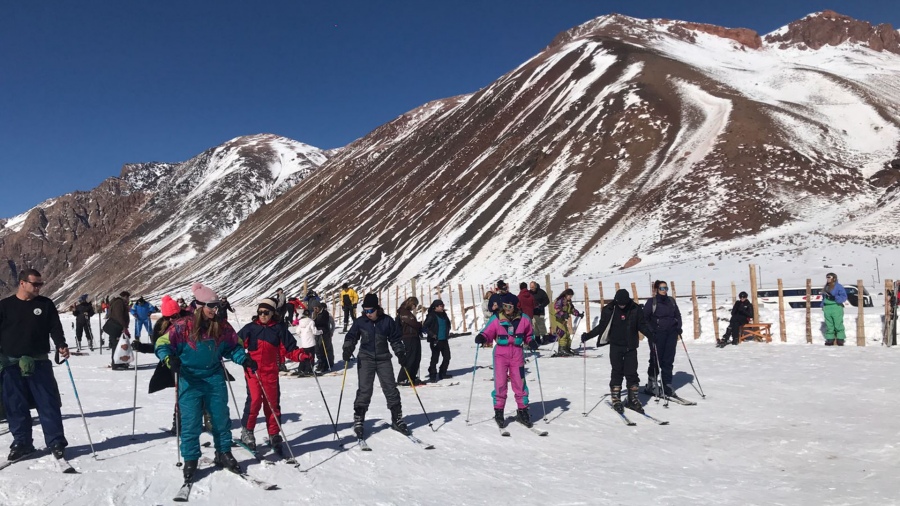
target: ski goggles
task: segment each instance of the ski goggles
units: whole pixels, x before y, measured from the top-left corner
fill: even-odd
[[[259,310],[261,311],[257,311],[257,315],[262,316],[268,316],[272,315],[272,312],[268,310]]]
[[[362,313],[367,315],[372,314],[376,312],[376,309],[374,308],[369,309],[363,308],[362,311]]]

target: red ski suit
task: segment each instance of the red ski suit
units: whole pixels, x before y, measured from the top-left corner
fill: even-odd
[[[283,322],[278,322],[273,319],[263,326],[258,320],[247,324],[238,333],[246,351],[258,365],[256,373],[245,368],[245,376],[248,393],[242,417],[242,426],[253,432],[261,407],[265,415],[268,435],[276,435],[279,431],[275,416],[280,420],[279,356],[282,345],[287,352],[286,356],[293,361],[300,361],[306,354],[298,347],[294,337]],[[272,411],[263,398],[260,382],[264,385],[266,397],[272,406]]]

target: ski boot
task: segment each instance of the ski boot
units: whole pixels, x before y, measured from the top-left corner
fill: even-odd
[[[247,446],[254,451],[256,450],[256,442],[254,432],[246,428],[242,428],[241,435],[241,442]]]
[[[364,439],[365,436],[364,431],[364,424],[365,410],[357,408],[354,411],[353,424],[353,428],[355,436],[359,439]]]
[[[531,428],[533,425],[531,421],[529,412],[527,407],[522,409],[517,409],[516,416],[516,421],[529,428]]]
[[[232,453],[230,452],[215,452],[214,464],[236,474],[242,474],[242,471],[238,463]]]
[[[651,396],[658,396],[658,384],[656,378],[650,378],[644,388],[644,393]]]
[[[636,385],[628,388],[628,408],[642,414],[644,413],[643,407],[637,395],[640,387]]]
[[[825,346],[833,346],[834,344],[835,339],[826,339],[825,342]]]
[[[503,429],[506,425],[506,421],[504,415],[504,409],[494,409],[495,414],[494,419],[497,424],[499,428]]]
[[[391,428],[396,431],[408,436],[411,434],[406,423],[403,419],[402,411],[400,406],[395,406],[391,408],[391,420],[392,418]]]
[[[12,461],[20,459],[34,452],[36,450],[32,444],[28,444],[15,442],[10,446],[10,452],[7,458],[8,461]]]
[[[835,344],[838,346],[844,346],[844,339],[836,339]]]
[[[620,414],[624,414],[624,408],[621,399],[621,386],[617,386],[615,387],[611,387],[610,398],[613,409]]]
[[[664,395],[667,397],[675,397],[674,389],[673,388],[671,384],[668,384],[664,386]]]
[[[284,441],[280,434],[269,435],[268,441],[269,445],[277,455],[284,458],[284,450],[283,445]]]
[[[185,482],[193,482],[193,476],[197,469],[198,465],[198,460],[185,460],[183,467],[183,475]]]
[[[93,340],[89,339],[88,340],[88,346],[90,351],[94,351],[94,349]]]
[[[65,444],[58,442],[50,446],[50,449],[53,456],[56,460],[65,459]]]

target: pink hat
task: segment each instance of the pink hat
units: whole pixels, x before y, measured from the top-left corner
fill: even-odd
[[[164,295],[161,300],[161,312],[163,317],[170,317],[176,315],[180,312],[180,308],[177,302],[168,295]]]
[[[198,282],[191,285],[191,290],[196,301],[203,304],[213,302],[217,302],[219,299],[217,294],[211,289]]]

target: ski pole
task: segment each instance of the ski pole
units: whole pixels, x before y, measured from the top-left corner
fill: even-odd
[[[83,409],[71,369],[67,358],[64,362],[66,363],[69,376],[73,387],[74,392],[79,408],[89,443],[93,457],[96,458],[96,454],[93,446],[85,416]]]
[[[699,388],[699,392],[702,398],[705,398],[705,395],[702,390],[702,386],[699,381],[699,379],[697,375],[691,360],[687,349],[683,339],[681,335],[677,336],[681,341],[686,355],[689,361],[690,367],[691,365],[692,372]]]
[[[333,426],[334,434],[335,434],[335,438],[340,439],[337,431],[337,427],[334,419],[332,416],[319,381],[318,379],[318,375],[314,373],[313,376],[315,380],[327,412],[330,420]]]
[[[470,395],[467,412],[466,419],[465,421],[468,423],[470,413],[475,381],[475,374],[477,369],[477,365],[478,355],[481,346],[480,344],[476,346],[475,361],[473,366],[472,377],[472,381],[470,389]]]
[[[339,420],[339,416],[342,402],[342,398],[344,390],[349,361],[345,361],[345,365],[344,369],[339,398],[339,402],[335,419],[335,427],[337,427],[337,423]]]
[[[657,366],[658,371],[656,377],[658,382],[657,385],[656,400],[657,404],[662,398],[665,398],[665,403],[662,407],[668,408],[669,403],[669,399],[662,382],[661,362],[659,358],[658,352],[658,348],[655,344],[651,344],[656,360]]]
[[[176,399],[175,414],[176,438],[177,440],[176,448],[177,446],[177,468],[182,466],[180,447],[181,443],[181,427],[180,404],[180,396],[179,392],[180,388],[180,373],[174,373],[175,379],[175,395]]]
[[[134,379],[134,390],[133,413],[133,422],[132,433],[131,440],[135,439],[136,419],[136,410],[137,388],[138,383],[137,379],[138,375],[138,354],[132,345],[132,353],[134,357],[134,366],[135,370]]]
[[[277,415],[266,393],[261,379],[257,372],[251,370],[252,373],[256,378],[260,388],[262,396],[269,408],[269,410],[278,427],[285,444],[287,447],[291,458],[285,462],[291,464],[296,464],[297,462],[280,421],[280,409],[279,411],[279,415]]]
[[[611,395],[608,393],[604,394],[603,394],[594,406],[584,414],[585,417],[589,416],[592,411],[605,399]]]
[[[406,374],[411,386],[418,401],[428,422],[428,426],[432,429],[433,432],[437,431],[434,428],[432,423],[418,393],[414,382],[408,370],[405,366],[401,366]]]
[[[586,358],[586,350],[585,341],[582,341],[583,369],[583,402],[584,410],[583,415],[586,416],[587,414],[586,387],[586,363],[587,365]]]
[[[232,385],[228,378],[228,374],[225,366],[224,359],[220,357],[220,361],[222,365],[223,375],[225,381],[229,388],[236,412],[238,416],[237,418],[242,421],[241,413],[240,413]],[[243,422],[242,425],[243,428]]]
[[[532,357],[534,358],[537,376],[541,398],[541,405],[543,413],[543,419],[545,423],[549,423],[545,406],[541,380],[540,375],[538,360],[538,355],[536,351],[532,351]]]

